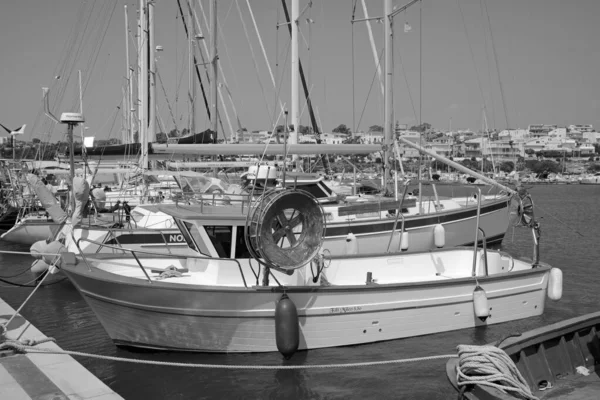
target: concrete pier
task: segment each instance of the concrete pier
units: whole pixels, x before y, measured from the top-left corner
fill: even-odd
[[[87,399],[100,400],[116,400],[122,398],[69,355],[49,354],[16,354],[11,351],[0,351],[0,399],[21,400],[83,400]],[[11,339],[21,339],[40,340],[47,337],[21,316],[17,315],[8,327],[7,337]],[[0,324],[5,324],[16,311],[0,298]],[[60,350],[59,346],[52,342],[36,345],[36,347]]]

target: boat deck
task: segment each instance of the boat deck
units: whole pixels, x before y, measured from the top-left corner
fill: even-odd
[[[43,399],[63,400],[72,399],[117,400],[122,398],[76,361],[70,355],[52,354],[17,354],[11,351],[0,351],[0,399],[20,400]],[[8,338],[34,339],[38,340],[46,338],[41,332],[19,315],[9,324],[7,334]],[[0,298],[0,323],[5,323],[16,311]],[[54,342],[46,342],[36,347],[62,350]]]

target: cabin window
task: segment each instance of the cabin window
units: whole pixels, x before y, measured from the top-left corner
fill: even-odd
[[[177,219],[175,219],[175,221],[178,227],[181,232],[182,236],[186,242],[188,246],[189,247],[193,250],[198,251],[197,247],[194,242],[189,232],[187,227],[184,225],[182,225],[181,221]]]
[[[189,232],[192,238],[197,250],[202,254],[210,257],[211,254],[205,243],[203,241],[197,226],[195,224],[185,221],[184,222],[185,226]]]
[[[334,194],[332,190],[326,185],[322,183],[319,183],[318,185],[322,191],[326,193],[328,197],[329,196],[334,196]]]
[[[250,253],[247,248],[245,239],[244,238],[244,227],[238,225],[237,229],[236,240],[235,254],[235,258],[246,259],[251,257]]]
[[[232,226],[204,226],[205,229],[219,257],[226,258],[230,258],[232,241]]]

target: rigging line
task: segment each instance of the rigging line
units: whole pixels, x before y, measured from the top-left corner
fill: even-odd
[[[493,37],[492,28],[490,17],[488,12],[486,0],[483,0],[487,17],[491,43],[498,77],[499,85],[503,107],[503,110],[505,115],[506,129],[510,129],[509,121],[508,112],[506,105],[505,97],[503,87],[501,76],[495,44]]]
[[[283,70],[282,72],[279,80],[279,84],[277,87],[278,89],[276,93],[276,98],[280,98],[280,94],[282,89],[283,84],[283,80],[285,76],[285,72]],[[287,64],[288,58],[289,60],[291,46],[291,42],[288,42],[284,60],[284,64]],[[275,122],[273,119],[272,124],[272,126]],[[277,135],[276,134],[277,141],[279,136]],[[284,108],[282,108],[283,112]],[[284,106],[285,108],[285,103]]]
[[[173,110],[169,101],[167,93],[160,74],[157,66],[156,70],[156,74],[159,82],[163,91],[167,105],[169,111],[173,121],[175,130],[177,130],[177,125],[176,118],[173,112]]]
[[[576,233],[580,236],[583,237],[587,237],[581,233],[581,232],[574,228],[573,228],[563,221],[549,212],[542,208],[536,204],[534,208],[541,210],[546,215],[550,217],[563,225],[567,228]]]
[[[402,72],[407,89],[408,94],[413,112],[415,120],[415,121],[419,121],[419,117],[417,113],[415,104],[414,99],[412,95],[412,91],[410,87],[409,81],[407,77],[406,70],[403,63],[402,58],[400,51],[398,51],[398,56],[399,60],[400,68]]]
[[[228,95],[229,101],[231,105],[239,130],[242,130],[242,126],[233,98],[232,94],[229,87],[222,65],[219,60],[218,64],[219,70],[223,85]],[[225,40],[225,36],[222,30],[222,24],[218,24],[219,35],[221,39],[222,46],[225,50],[226,56],[229,61],[229,65],[234,65],[230,57],[227,43]],[[234,68],[231,68],[232,73],[234,76],[234,82],[237,87],[237,77]],[[231,134],[232,136],[234,132],[230,123],[230,129],[232,130]],[[221,95],[221,99],[223,103],[223,107],[225,107],[225,104],[222,98],[222,93]],[[233,6],[233,0],[231,4]],[[243,107],[243,101],[242,104]]]
[[[352,137],[354,137],[356,130],[355,105],[355,58],[354,25],[354,21],[356,13],[357,1],[359,0],[355,0],[352,8],[351,19],[351,69],[352,91],[352,125],[353,123]]]
[[[91,78],[96,65],[97,59],[104,42],[109,27],[117,5],[117,0],[115,0],[111,11],[103,31],[102,37],[98,44],[96,53],[93,60],[91,68],[83,88],[83,94],[85,95],[86,90]]]
[[[95,30],[101,31],[99,27],[100,27],[106,17],[103,13],[107,13],[108,3],[103,3],[101,10],[97,13],[101,14],[98,18],[94,19],[91,26],[86,25],[86,31],[84,31],[83,37],[80,43],[81,43],[80,51],[77,55],[75,61],[79,60],[79,57],[83,55],[84,49],[86,50],[89,48],[88,44],[94,37],[94,39],[99,35]],[[99,41],[94,41],[92,49],[88,54],[88,58],[85,64],[89,66],[99,50]],[[78,103],[77,95],[72,104],[72,108],[75,108]],[[87,86],[87,80],[89,82],[90,74],[86,74],[86,83],[83,87]],[[73,73],[76,66],[74,62],[73,69],[69,74],[70,75]],[[77,89],[74,90],[77,94]],[[84,88],[83,92],[85,92]]]
[[[270,76],[274,91],[277,92],[277,86],[275,80],[266,52],[256,21],[254,15],[251,5],[249,0],[246,0],[250,15],[259,41],[265,62]],[[277,100],[279,100],[280,107],[283,109],[283,104],[281,100],[277,96],[275,99],[275,105],[277,104]],[[274,116],[275,110],[273,113],[273,118]],[[276,8],[279,10],[279,7]]]
[[[225,55],[227,59],[227,65],[231,66],[235,65],[232,59],[231,59],[229,50],[227,45],[224,42]],[[234,84],[236,88],[239,88],[239,83],[237,75],[234,68],[230,68],[232,73],[233,77]],[[227,17],[228,16],[232,8],[235,1],[236,0],[231,0],[229,9],[227,13]],[[224,36],[222,32],[222,24],[217,25],[219,29],[219,33],[222,38],[224,38]],[[241,105],[243,106],[243,101],[241,101]]]
[[[472,59],[473,65],[476,75],[477,82],[481,97],[483,102],[484,108],[486,108],[486,103],[484,95],[481,81],[474,54],[472,46],[469,37],[466,23],[460,0],[456,0],[458,7],[460,11],[464,29],[465,36],[468,44],[470,55]]]
[[[59,62],[55,70],[55,76],[62,77],[64,71],[72,58],[73,52],[71,51],[75,45],[75,43],[81,36],[76,33],[80,30],[80,26],[85,19],[83,18],[86,11],[87,4],[82,2],[77,13],[78,16],[77,21],[73,26],[62,52],[60,58],[64,58],[62,62]],[[54,122],[48,123],[49,129],[40,129],[46,132],[49,141],[56,124],[52,125]],[[34,132],[38,131],[37,126],[41,119],[40,118],[43,114],[41,110],[40,110],[31,130]],[[60,82],[54,81],[52,85],[65,86],[68,82],[68,75],[65,80],[61,80]],[[57,98],[58,92],[53,92],[54,97]],[[54,100],[52,104],[56,104]],[[89,21],[89,17],[86,21]]]
[[[378,67],[380,63],[384,53],[384,50],[382,50],[379,57],[378,63],[375,68],[375,72],[373,76],[372,80],[362,112],[358,122],[357,130],[359,128],[367,106],[370,95],[374,85],[376,79],[378,75]]]
[[[218,94],[226,120],[230,130],[230,138],[234,136],[234,132],[224,98],[222,92],[221,87],[217,82],[217,90]],[[201,0],[198,3],[204,22],[206,26],[210,26],[205,12]],[[223,70],[221,65],[217,60],[217,67],[219,68],[219,72],[224,83],[226,83]],[[225,130],[223,126],[222,120],[219,113],[217,113],[221,126],[221,130],[225,139]],[[198,27],[200,27],[196,11],[194,8],[193,14]],[[221,40],[221,43],[225,44],[225,37],[221,34],[217,33]],[[210,55],[206,41],[203,41],[206,53]],[[233,106],[234,111],[237,119],[237,112]],[[219,24],[217,24],[217,29],[219,28]]]
[[[491,65],[489,57],[489,53],[488,38],[487,39],[488,31],[484,25],[484,41],[486,61],[488,72],[488,80],[490,92],[490,99],[492,110],[492,121],[493,129],[496,130],[496,123],[495,108],[493,92],[492,87],[492,78]],[[482,0],[480,0],[480,8],[482,21],[484,22],[484,9]]]
[[[194,53],[194,61],[196,73],[200,86],[207,114],[209,119],[211,119],[211,115],[210,106],[206,94],[203,82],[200,73],[197,63],[196,57]],[[187,40],[191,40],[186,21],[184,16],[183,9],[181,5],[181,0],[177,0],[178,8],[180,13],[180,17],[182,22]],[[188,8],[189,6],[189,2],[187,2]],[[204,64],[204,59],[203,62]]]

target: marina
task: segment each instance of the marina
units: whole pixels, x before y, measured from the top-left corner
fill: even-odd
[[[598,256],[594,246],[595,237],[600,233],[594,221],[595,198],[599,195],[595,187],[539,186],[530,190],[536,198],[544,231],[540,250],[543,260],[553,264],[566,266],[563,298],[558,302],[549,302],[543,315],[509,323],[371,344],[300,352],[285,363],[278,353],[251,354],[197,354],[145,351],[116,347],[76,289],[66,280],[37,291],[23,311],[23,315],[48,335],[54,337],[62,348],[119,357],[168,362],[237,365],[292,365],[367,362],[437,356],[441,354],[455,354],[458,344],[486,344],[500,339],[511,333],[522,332],[575,316],[595,312],[599,301],[594,261]],[[338,398],[393,397],[400,393],[413,393],[407,398],[422,399],[446,399],[451,388],[445,376],[445,360],[422,361],[413,363],[320,370],[286,371],[219,370],[173,367],[139,366],[133,370],[127,363],[78,358],[83,365],[124,398],[190,398],[201,392],[204,398],[228,396],[283,398]],[[501,247],[513,255],[531,256],[530,232],[510,228]],[[2,287],[2,297],[15,308],[21,305],[29,293],[28,289]],[[2,265],[13,264],[15,273],[29,268],[30,258],[2,253]],[[15,245],[3,244],[3,250],[27,250]],[[28,272],[20,281],[27,282],[31,276]],[[373,386],[373,380],[380,381],[381,385]],[[563,208],[564,203],[571,204],[568,209]],[[55,276],[47,279],[62,279]]]
[[[15,101],[0,100],[0,125],[8,136],[0,138],[0,397],[14,399],[173,399],[204,398],[343,399],[388,398],[415,399],[583,399],[600,397],[600,321],[597,265],[599,257],[600,135],[594,105],[595,81],[580,80],[600,58],[587,50],[585,65],[569,65],[575,73],[565,76],[561,49],[584,55],[571,39],[592,43],[591,25],[557,23],[589,18],[599,6],[583,0],[576,10],[563,4],[551,7],[538,0],[510,5],[474,0],[434,3],[424,0],[356,0],[350,3],[277,0],[271,5],[251,1],[181,0],[166,3],[152,0],[90,2],[73,0],[51,5],[24,0],[0,13],[0,32],[22,29],[15,24],[31,12],[30,35],[0,35],[0,48],[8,49],[29,79],[24,81],[16,70],[0,76],[0,85]],[[553,82],[566,96],[549,95],[543,82]],[[576,103],[562,86],[569,84],[578,90]],[[25,61],[23,50],[45,63]]]

